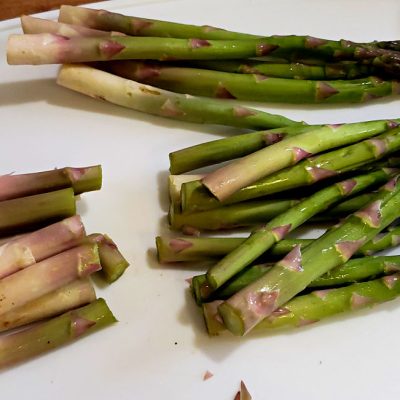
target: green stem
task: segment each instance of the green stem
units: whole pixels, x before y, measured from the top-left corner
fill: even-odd
[[[117,321],[103,299],[99,299],[88,305],[74,310],[55,318],[41,324],[16,333],[1,337],[0,342],[0,368],[4,368],[55,348],[72,341],[82,336],[96,331]]]

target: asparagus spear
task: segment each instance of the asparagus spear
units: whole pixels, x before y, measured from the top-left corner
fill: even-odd
[[[85,231],[81,220],[79,216],[73,216],[62,221],[25,235],[5,243],[0,248],[0,279],[12,274],[35,263],[78,245],[82,241],[85,236]]]
[[[305,288],[315,279],[335,267],[345,262],[365,243],[370,240],[397,218],[400,204],[400,185],[395,177],[379,191],[379,198],[349,217],[341,224],[329,230],[303,251],[298,247],[293,250],[260,279],[238,292],[222,304],[218,308],[226,326],[233,334],[242,335],[248,332],[262,320]]]
[[[0,280],[0,315],[22,306],[63,286],[79,278],[83,278],[101,269],[97,247],[96,245],[82,245],[46,259]]]
[[[370,77],[354,80],[335,80],[329,81],[288,79],[276,78],[259,74],[241,74],[193,68],[168,66],[140,61],[108,62],[105,68],[109,71],[119,76],[175,92],[199,96],[234,99],[246,101],[274,102],[300,104],[331,103],[359,103],[398,93],[398,81],[384,81],[375,77]]]
[[[199,261],[220,258],[226,255],[242,244],[247,238],[235,237],[193,237],[187,236],[171,238],[157,236],[156,242],[158,261],[161,263],[180,262]],[[396,227],[389,231],[378,235],[358,249],[354,256],[369,256],[380,251],[394,247],[400,244],[400,227]],[[298,245],[302,250],[314,241],[314,239],[284,239],[274,245],[262,256],[269,260],[283,257]]]
[[[325,210],[340,200],[365,189],[370,186],[383,179],[387,181],[388,177],[385,171],[377,171],[369,174],[361,175],[348,180],[333,184],[317,192],[276,217],[264,226],[254,231],[244,243],[231,252],[220,261],[209,269],[207,273],[207,280],[212,290],[216,290],[237,273],[250,264],[262,254],[292,231],[316,214]],[[298,246],[291,251],[299,251]]]
[[[64,167],[65,168],[33,173],[13,175],[14,174],[4,175],[0,176],[0,201],[47,192],[60,189],[72,187],[76,195],[86,192],[101,189],[102,179],[102,174],[101,165],[79,168]]]
[[[205,174],[193,174],[191,175],[169,175],[168,180],[168,188],[169,196],[172,207],[176,210],[180,211],[181,203],[181,188],[182,184],[190,181],[197,180],[201,179]]]
[[[39,298],[28,303],[16,309],[10,311],[0,316],[0,332],[26,325],[30,323],[56,316],[75,308],[79,307],[94,301],[96,296],[92,283],[89,279],[79,279]]]
[[[246,156],[221,168],[207,175],[201,182],[222,202],[238,190],[264,177],[289,166],[296,164],[303,159],[334,148],[351,144],[377,135],[394,126],[396,122],[382,120],[331,126],[327,125],[284,140]]]
[[[214,209],[191,213],[181,213],[175,209],[173,205],[170,207],[169,218],[171,229],[176,230],[184,230],[185,227],[190,227],[202,230],[214,230],[229,229],[262,223],[265,223],[288,209],[298,203],[298,200],[289,199],[285,200],[277,199],[279,200],[266,200],[240,203]]]
[[[125,271],[129,264],[127,260],[123,256],[114,242],[108,235],[99,234],[95,233],[88,236],[89,243],[96,243],[98,246],[102,274],[105,279],[107,283],[112,283],[119,279]]]
[[[379,71],[371,65],[364,65],[353,62],[324,63],[320,65],[310,65],[298,62],[286,63],[277,63],[248,60],[228,60],[222,61],[208,60],[188,62],[190,67],[220,71],[225,72],[249,74],[259,74],[271,77],[294,79],[326,80],[339,79],[353,79],[375,75],[379,75]],[[177,62],[176,66],[180,66]]]
[[[357,310],[377,304],[392,300],[400,294],[400,276],[398,272],[375,280],[359,283],[354,283],[348,286],[334,289],[322,290],[318,290],[306,295],[297,296],[288,302],[283,307],[276,310],[268,317],[264,319],[255,327],[254,332],[266,332],[272,328],[278,328],[299,327],[317,322],[322,319],[343,312]],[[208,331],[210,335],[217,335],[225,330],[218,313],[218,308],[222,302],[217,300],[211,303],[207,303],[203,304],[203,313]]]
[[[50,33],[60,35],[66,37],[86,36],[91,37],[107,37],[117,33],[98,30],[87,28],[83,26],[67,24],[45,19],[37,18],[30,16],[21,16],[21,25],[24,33],[27,34]]]
[[[105,100],[115,104],[139,111],[172,119],[201,123],[209,123],[254,129],[261,129],[274,128],[298,123],[281,116],[275,115],[244,107],[221,100],[210,100],[172,93],[124,79],[88,66],[80,65],[64,65],[59,72],[57,83],[63,86],[98,99]]]
[[[59,22],[74,24],[107,31],[118,31],[130,35],[137,36],[171,37],[180,38],[221,39],[251,39],[255,37],[254,35],[226,31],[222,29],[208,26],[198,26],[148,19],[136,17],[132,17],[104,10],[95,10],[86,8],[64,5],[60,7]]]
[[[376,136],[351,145],[303,160],[297,164],[271,174],[239,190],[224,201],[220,202],[205,189],[199,181],[194,181],[183,184],[181,190],[181,203],[183,211],[190,211],[201,210],[218,207],[222,204],[230,204],[250,200],[291,189],[314,184],[322,180],[356,169],[360,166],[369,164],[386,156],[400,149],[400,128],[395,128]]]
[[[13,334],[0,336],[0,368],[3,368],[45,352],[60,346],[117,321],[103,299],[98,299],[90,304],[59,316],[41,324]]]
[[[9,234],[22,229],[43,224],[43,223],[62,219],[74,215],[76,211],[74,192],[72,188],[68,188],[51,192],[34,195],[0,202],[0,234]]]
[[[317,128],[319,126],[309,126],[300,125],[296,126],[288,126],[265,131],[259,131],[247,133],[204,143],[173,152],[169,153],[170,167],[171,174],[181,174],[199,168],[244,156],[277,142],[285,138],[303,133]]]
[[[292,58],[294,53],[298,53],[302,56],[308,53],[334,60],[349,59],[359,60],[376,65],[380,65],[394,73],[398,72],[398,63],[400,56],[397,51],[390,50],[391,46],[398,50],[397,46],[382,45],[380,46],[375,43],[357,43],[346,40],[335,41],[307,36],[277,36],[263,37],[235,32],[227,31],[217,28],[206,26],[195,26],[126,16],[102,10],[90,10],[82,8],[72,8],[65,6],[61,9],[59,21],[76,24],[98,29],[119,31],[129,35],[184,38],[198,38],[202,40],[216,39],[220,40],[233,39],[240,39],[244,41],[251,39],[255,42],[259,41],[260,47],[265,55],[270,54]]]

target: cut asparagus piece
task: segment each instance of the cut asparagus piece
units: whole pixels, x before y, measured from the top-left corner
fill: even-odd
[[[311,156],[337,147],[349,145],[377,135],[396,125],[398,122],[382,120],[338,125],[329,125],[291,137],[248,155],[209,174],[202,180],[203,184],[222,202],[238,190],[255,182],[260,179],[289,166],[296,164],[303,159]]]
[[[264,223],[279,215],[291,207],[298,203],[298,200],[288,199],[290,200],[266,200],[240,203],[223,207],[192,213],[180,213],[172,206],[170,207],[169,218],[171,229],[176,230],[185,230],[184,227],[191,227],[200,230],[215,230],[230,229],[239,227]]]
[[[88,236],[89,242],[97,244],[99,253],[101,267],[101,272],[103,276],[108,283],[112,283],[119,279],[125,271],[129,264],[127,260],[123,256],[114,242],[108,235],[99,234],[95,233]]]
[[[190,181],[199,180],[203,178],[205,174],[194,174],[190,175],[169,175],[168,180],[168,189],[171,205],[175,210],[180,211],[181,203],[181,188],[182,184]]]
[[[173,152],[169,154],[171,174],[180,174],[203,167],[245,156],[283,139],[288,136],[292,136],[303,133],[318,127],[319,126],[308,126],[300,125],[296,126],[284,127],[266,131],[258,131],[235,136],[204,143]]]
[[[314,323],[324,318],[332,316],[342,312],[354,311],[388,301],[392,300],[400,295],[400,274],[397,273],[374,280],[360,283],[354,283],[348,286],[334,289],[318,290],[306,295],[296,296],[282,307],[277,309],[268,317],[262,320],[254,329],[255,332],[267,332],[272,328],[278,328],[299,327]],[[208,331],[210,335],[217,335],[226,329],[224,326],[218,313],[218,308],[222,302],[217,300],[211,303],[207,303],[203,304],[203,313]]]
[[[90,304],[59,316],[41,324],[13,334],[7,335],[0,336],[0,368],[4,368],[55,348],[74,340],[117,321],[103,299],[98,299]]]
[[[353,62],[329,63],[325,63],[321,65],[310,65],[298,62],[290,63],[276,63],[248,60],[227,60],[223,61],[205,60],[203,61],[195,61],[189,62],[189,66],[195,68],[199,68],[233,73],[254,74],[264,75],[270,77],[293,79],[328,80],[337,79],[354,79],[379,74],[379,70],[371,65],[363,65]],[[176,63],[177,67],[180,64]]]
[[[207,273],[207,280],[212,290],[216,290],[231,278],[250,264],[275,244],[284,238],[287,234],[295,229],[315,215],[327,209],[340,200],[365,189],[379,181],[385,176],[387,181],[389,178],[384,171],[377,171],[369,174],[361,175],[332,185],[319,191],[300,202],[275,218],[264,226],[252,232],[252,233],[243,244],[238,247],[209,269]],[[300,251],[299,246],[291,251]]]
[[[325,103],[329,104],[348,103],[362,103],[379,98],[398,94],[398,82],[372,77],[350,80],[333,80],[329,81],[311,80],[303,80],[276,78],[260,74],[243,74],[184,67],[166,66],[159,64],[140,61],[109,62],[104,67],[109,71],[119,76],[175,92],[198,96],[235,99],[245,101],[273,102],[297,104],[314,104]]]
[[[85,229],[79,216],[74,216],[64,220],[7,242],[0,246],[0,279],[12,274],[35,263],[62,252],[80,244],[85,236]]]
[[[76,211],[76,206],[73,188],[68,188],[51,192],[34,195],[0,202],[0,233],[4,235],[9,235],[16,231],[41,225],[68,217],[73,216]]]
[[[92,273],[98,271],[101,267],[98,252],[97,245],[82,245],[46,259],[0,280],[0,315],[22,306],[63,286],[77,279],[86,277]]]
[[[227,328],[236,335],[242,335],[248,332],[261,321],[308,286],[315,279],[335,267],[344,263],[365,243],[370,240],[397,218],[400,204],[400,185],[395,177],[379,191],[379,198],[350,216],[341,224],[329,230],[317,240],[302,251],[298,247],[293,250],[262,277],[237,293],[218,307],[219,311]]]
[[[220,202],[198,181],[189,182],[182,185],[181,194],[182,210],[187,211],[196,211],[218,207],[222,204],[232,204],[265,196],[284,191],[314,184],[318,182],[356,169],[363,165],[368,165],[400,149],[400,128],[393,128],[384,133],[357,143],[302,160],[297,164],[271,174],[239,190],[224,201]]]
[[[25,305],[10,311],[0,316],[0,332],[8,330],[59,315],[70,310],[84,305],[93,302],[96,298],[94,287],[89,279],[80,279],[71,283],[26,304]]]
[[[56,169],[48,171],[25,174],[14,175],[12,174],[0,176],[0,201],[12,199],[52,191],[65,188],[72,187],[76,195],[89,191],[100,190],[102,182],[102,171],[100,165],[88,167],[78,168],[67,167],[60,169]]]
[[[178,94],[166,91],[125,79],[91,67],[82,65],[64,65],[60,70],[57,82],[60,85],[95,98],[108,101],[115,104],[150,114],[178,120],[200,123],[209,123],[254,129],[260,129],[275,128],[298,123],[281,116],[267,113],[221,100],[212,100]]]
[[[93,37],[107,37],[117,33],[110,32],[87,28],[83,26],[67,24],[45,19],[37,18],[30,16],[21,16],[21,25],[24,33],[29,34],[50,33],[60,35],[66,37],[84,36]]]

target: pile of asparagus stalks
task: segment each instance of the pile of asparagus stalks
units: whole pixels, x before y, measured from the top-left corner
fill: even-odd
[[[234,100],[297,103],[357,103],[399,93],[400,45],[399,41],[359,43],[303,36],[258,36],[206,26],[195,26],[126,16],[102,10],[63,6],[57,22],[28,17],[22,17],[23,35],[10,35],[7,51],[8,63],[13,64],[62,64],[57,81],[60,85],[90,96],[139,111],[172,119],[247,128],[250,132],[176,151],[170,154],[170,205],[169,220],[171,229],[191,236],[157,237],[159,262],[200,262],[210,266],[205,274],[192,277],[191,287],[195,300],[202,308],[208,332],[214,336],[227,329],[236,335],[244,335],[254,329],[264,331],[272,328],[305,325],[340,312],[354,310],[393,299],[400,294],[400,256],[373,256],[373,254],[400,244],[400,228],[395,225],[400,213],[400,160],[396,153],[400,150],[400,119],[393,119],[330,125],[311,125],[243,106]],[[330,223],[325,233],[314,239],[294,239],[289,235],[302,225],[313,221]],[[248,237],[197,236],[202,232],[216,231],[248,226],[252,231]],[[202,167],[207,167],[206,173],[189,176]]]
[[[89,277],[93,274],[100,274],[107,283],[112,283],[122,275],[129,265],[109,236],[101,234],[87,234],[80,216],[76,214],[76,198],[82,193],[101,189],[102,171],[100,165],[81,168],[65,168],[19,175],[4,175],[0,177],[0,233],[2,238],[0,244],[0,347],[0,368],[7,367],[76,339],[83,335],[93,332],[116,321],[103,298],[96,299],[95,289]]]

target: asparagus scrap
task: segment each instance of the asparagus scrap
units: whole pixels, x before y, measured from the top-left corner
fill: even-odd
[[[48,171],[17,175],[11,174],[0,176],[0,201],[26,196],[72,187],[76,195],[87,192],[101,189],[102,179],[102,174],[101,165],[87,167],[79,168],[66,167],[61,169],[56,169]]]
[[[260,129],[275,128],[288,125],[298,124],[298,122],[292,121],[284,117],[241,106],[221,100],[212,100],[178,94],[134,82],[85,65],[64,65],[60,70],[57,82],[60,85],[95,98],[108,101],[112,103],[139,111],[172,119],[200,123],[209,123],[254,129]]]
[[[335,267],[345,262],[365,243],[370,240],[397,218],[400,201],[400,186],[395,177],[379,191],[379,198],[357,212],[348,217],[343,223],[329,230],[302,252],[298,246],[294,249],[261,278],[237,293],[218,307],[219,311],[227,328],[236,335],[242,335],[248,332],[262,320],[297,294],[306,288],[310,282]]]
[[[81,243],[85,235],[85,230],[79,216],[73,216],[62,221],[48,226],[34,232],[22,236],[7,242],[0,246],[0,279],[12,274],[35,263],[76,246]]]
[[[242,244],[247,239],[243,237],[196,237],[184,236],[171,238],[162,236],[157,236],[156,241],[157,255],[160,263],[170,263],[211,260],[221,258],[229,253]],[[356,251],[355,256],[369,256],[373,254],[396,246],[400,244],[400,227],[395,227],[389,231],[378,235]],[[262,257],[268,260],[274,260],[278,257],[282,258],[296,246],[300,246],[301,251],[316,239],[283,239],[271,247]]]
[[[234,193],[243,187],[247,186],[260,179],[282,169],[298,163],[303,159],[334,148],[351,144],[370,138],[396,126],[398,122],[381,120],[340,125],[329,125],[294,136],[255,152],[214,171],[201,180],[210,192],[222,202]]]
[[[76,206],[74,192],[72,188],[67,188],[50,192],[8,200],[0,201],[0,234],[4,235],[8,235],[18,231],[62,219],[75,215],[76,211]]]
[[[90,280],[86,278],[77,280],[43,296],[22,306],[5,313],[0,316],[0,332],[9,330],[35,322],[56,316],[73,309],[80,307],[96,300],[94,288]]]
[[[233,99],[248,101],[273,102],[298,104],[339,103],[359,103],[399,93],[399,83],[395,81],[386,81],[374,77],[370,77],[354,80],[334,80],[330,81],[310,80],[303,80],[276,78],[260,74],[241,74],[195,68],[168,66],[140,61],[108,62],[105,68],[109,71],[119,76],[175,92],[198,96]]]
[[[254,329],[255,332],[267,332],[273,328],[279,328],[300,327],[317,322],[322,319],[344,312],[354,311],[392,300],[399,296],[400,292],[400,277],[399,273],[395,273],[371,281],[356,283],[343,287],[332,289],[318,290],[308,294],[295,297],[289,301],[282,307],[277,309],[259,323]],[[218,300],[211,303],[207,303],[203,304],[203,313],[209,335],[217,335],[221,333],[226,329],[221,321],[218,312],[218,307],[223,303]]]
[[[393,128],[379,135],[345,147],[312,157],[304,159],[295,165],[273,173],[239,190],[224,201],[220,202],[198,181],[194,181],[183,184],[181,190],[181,202],[183,211],[194,211],[218,207],[222,204],[232,204],[261,197],[288,190],[311,185],[323,180],[351,171],[380,159],[400,149],[400,128]]]
[[[207,273],[207,279],[211,292],[216,290],[237,273],[250,264],[262,254],[282,239],[290,232],[294,230],[313,216],[329,207],[340,200],[365,189],[374,184],[382,179],[382,175],[386,175],[384,171],[371,172],[373,173],[358,176],[332,185],[317,192],[273,219],[264,226],[254,231],[244,243],[231,252],[216,264],[209,269]],[[300,249],[296,247],[293,251]],[[385,179],[390,179],[387,175]]]
[[[77,339],[84,335],[89,334],[117,321],[103,299],[99,299],[88,305],[66,313],[60,316],[38,325],[9,335],[4,335],[0,337],[0,368],[4,368],[50,350]]]
[[[44,260],[0,280],[0,297],[2,300],[0,304],[0,315],[22,306],[63,286],[77,279],[85,277],[101,269],[97,246],[95,245],[81,245]]]

